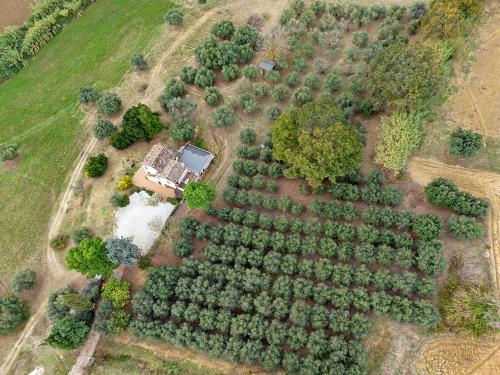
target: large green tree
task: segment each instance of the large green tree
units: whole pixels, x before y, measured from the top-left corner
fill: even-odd
[[[92,237],[84,240],[76,247],[70,249],[66,257],[67,265],[69,269],[73,269],[85,274],[89,277],[93,277],[96,275],[100,275],[106,278],[110,276],[116,265],[111,262],[107,255],[107,251],[104,243],[100,237]]]
[[[214,187],[208,184],[201,182],[194,182],[194,181],[187,184],[184,190],[183,195],[186,200],[188,205],[190,209],[201,208],[208,208],[210,204],[216,197],[216,191]]]
[[[27,306],[20,297],[13,295],[9,295],[4,297],[0,297],[0,333],[1,335],[10,333],[14,331],[22,324],[27,320],[29,316]]]
[[[71,350],[79,348],[85,340],[89,331],[88,325],[74,317],[69,317],[56,321],[52,326],[48,337],[46,338],[45,342],[50,346],[61,349]]]
[[[360,166],[362,159],[362,146],[360,134],[352,125],[344,123],[344,116],[341,110],[328,100],[322,100],[309,103],[298,109],[284,113],[273,125],[272,129],[273,149],[273,155],[276,159],[284,162],[287,168],[285,172],[286,176],[291,178],[304,177],[312,187],[318,187],[324,179],[328,179],[333,183],[337,177],[352,173]]]

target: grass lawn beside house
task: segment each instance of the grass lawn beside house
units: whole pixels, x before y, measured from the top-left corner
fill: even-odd
[[[174,5],[174,1],[158,0],[141,1],[133,0],[99,0],[71,23],[30,61],[29,65],[16,76],[0,85],[0,143],[14,142],[20,145],[20,156],[15,161],[0,165],[0,246],[3,260],[0,265],[0,279],[7,281],[17,267],[39,262],[46,242],[46,232],[57,198],[64,189],[72,165],[89,133],[82,125],[82,115],[77,102],[79,87],[95,85],[101,90],[111,88],[118,83],[130,66],[130,56],[137,51],[146,52],[154,39],[160,36],[163,23],[163,14]]]

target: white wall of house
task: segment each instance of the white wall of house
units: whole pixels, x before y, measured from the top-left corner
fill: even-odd
[[[143,164],[143,167],[147,174],[151,175],[155,175],[159,172],[154,168],[149,166],[144,166]]]

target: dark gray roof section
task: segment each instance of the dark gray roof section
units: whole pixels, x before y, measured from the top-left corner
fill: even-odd
[[[187,144],[183,149],[179,157],[179,161],[181,161],[187,168],[196,173],[200,175],[204,172],[211,162],[214,157],[213,154],[207,151],[190,144]]]
[[[265,60],[258,66],[262,69],[268,71],[272,71],[274,69],[275,63],[271,61],[267,60]]]

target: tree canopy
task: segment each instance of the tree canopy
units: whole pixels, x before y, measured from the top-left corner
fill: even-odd
[[[203,208],[208,208],[210,204],[216,197],[216,191],[214,187],[208,184],[201,182],[194,182],[194,181],[187,184],[184,190],[183,195],[186,200],[188,205],[190,209]]]
[[[89,331],[89,327],[83,321],[79,320],[75,317],[69,317],[64,319],[56,321],[52,326],[49,335],[45,341],[49,346],[62,349],[71,350],[79,348],[85,340]]]
[[[109,277],[116,266],[109,260],[104,242],[98,237],[84,239],[77,247],[70,249],[66,257],[67,265],[69,269],[74,269],[90,277],[94,277],[96,275],[100,275],[105,278]]]
[[[26,305],[20,297],[13,295],[9,295],[4,297],[0,297],[0,334],[6,334],[10,333],[14,331],[22,324],[28,319],[28,311]]]
[[[318,187],[324,179],[328,179],[333,183],[338,176],[347,175],[355,171],[362,162],[362,146],[360,134],[352,125],[344,123],[342,111],[327,99],[309,103],[298,109],[284,113],[273,125],[272,129],[273,149],[273,155],[276,159],[284,162],[287,168],[285,172],[286,176],[291,178],[304,177],[312,187]]]

